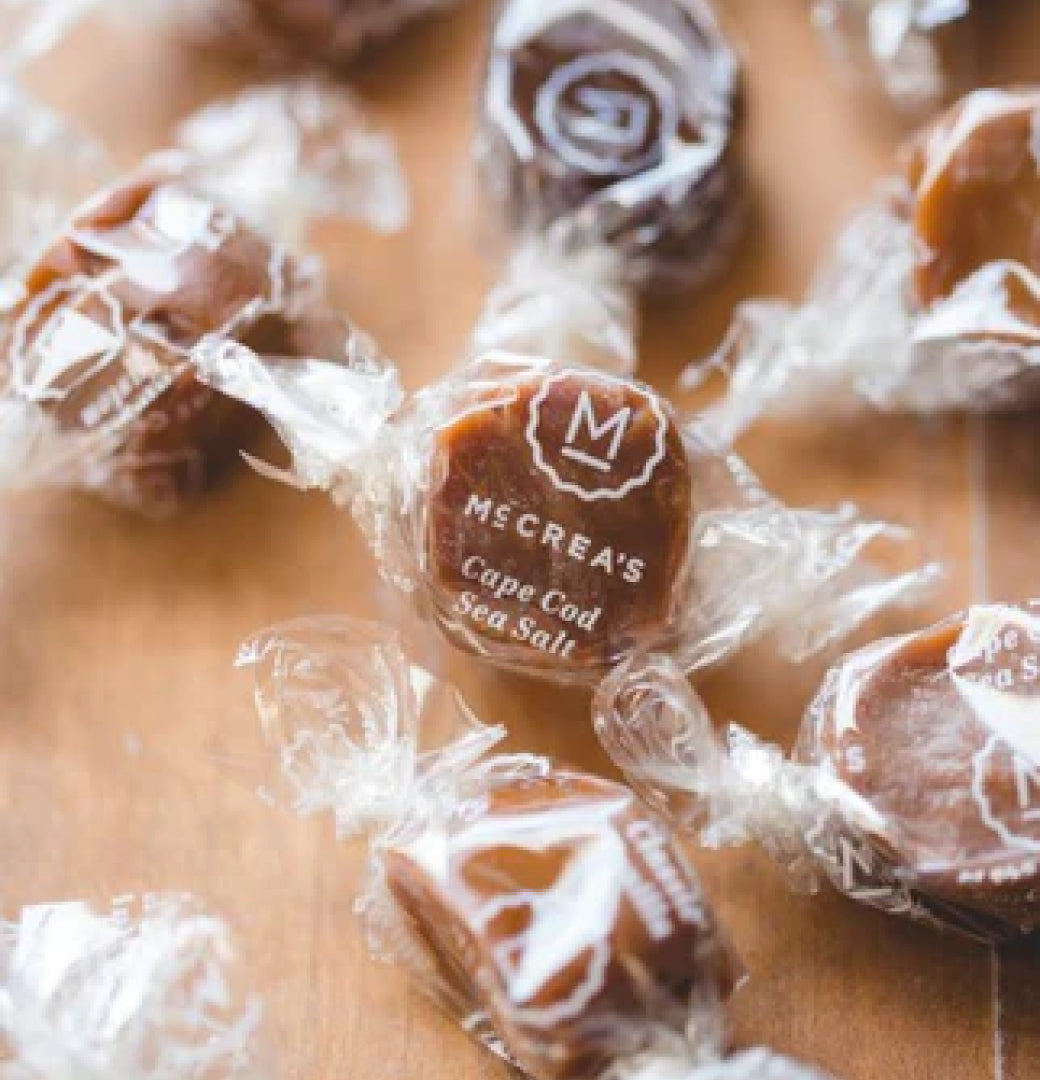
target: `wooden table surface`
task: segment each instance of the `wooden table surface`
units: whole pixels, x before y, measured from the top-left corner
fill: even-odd
[[[5,498],[0,516],[0,888],[7,913],[23,903],[169,889],[193,889],[233,922],[257,985],[267,995],[270,1039],[285,1077],[456,1080],[499,1075],[498,1068],[411,989],[400,972],[370,961],[350,907],[364,864],[361,850],[335,843],[328,823],[301,822],[266,807],[216,762],[219,751],[254,745],[249,683],[229,667],[238,641],[275,620],[330,610],[372,616],[392,610],[355,528],[320,496],[303,497],[244,471],[173,524],[144,523],[72,494],[34,493]],[[863,909],[836,896],[794,897],[764,857],[751,850],[697,857],[712,896],[753,976],[733,1005],[740,1040],[769,1043],[856,1080],[1034,1080],[1040,1076],[1040,949],[1021,946],[997,955]],[[468,151],[486,10],[476,2],[406,33],[352,73],[376,120],[395,132],[414,188],[414,225],[395,239],[373,238],[357,227],[325,228],[315,244],[329,259],[335,297],[401,363],[408,384],[417,387],[451,366],[463,348],[498,256],[479,243]],[[803,0],[728,0],[723,6],[748,60],[751,114],[746,144],[756,203],[752,228],[733,273],[694,301],[651,305],[645,314],[643,374],[668,389],[684,362],[718,341],[735,300],[754,293],[797,295],[838,224],[889,163],[898,132],[835,86],[806,21]],[[792,503],[827,503],[850,497],[916,527],[919,556],[950,560],[950,576],[924,613],[888,617],[877,630],[901,629],[975,599],[1040,594],[1036,515],[1040,512],[1040,429],[1027,417],[990,422],[866,420],[850,427],[758,432],[743,449],[768,484]],[[36,73],[37,88],[96,127],[126,162],[162,141],[175,119],[240,75],[203,64],[137,27],[120,34],[92,25]],[[457,662],[454,666],[484,717],[509,723],[515,745],[606,770],[590,732],[586,695],[537,687]],[[735,718],[788,744],[826,659],[795,671],[759,649],[709,681],[704,692],[720,719]],[[1026,77],[1040,45],[1040,4],[1006,10],[992,47],[1007,78]]]

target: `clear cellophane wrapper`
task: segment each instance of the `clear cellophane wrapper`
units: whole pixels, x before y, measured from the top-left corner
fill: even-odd
[[[294,463],[287,474],[261,467],[303,488],[323,488],[352,512],[370,540],[383,577],[414,595],[418,609],[463,648],[501,666],[559,681],[595,683],[627,654],[650,645],[668,650],[687,671],[720,663],[752,640],[772,635],[786,655],[799,661],[829,644],[887,605],[913,599],[935,578],[935,566],[890,575],[869,562],[868,553],[904,543],[903,530],[864,519],[849,505],[830,511],[789,509],[765,492],[737,456],[719,452],[700,436],[696,421],[684,426],[656,393],[641,384],[580,366],[500,352],[481,357],[406,399],[389,365],[318,361],[275,367],[238,344],[210,340],[194,354],[201,378],[221,393],[243,400],[266,415],[291,451]]]
[[[484,217],[499,222],[499,246],[509,252],[499,284],[493,289],[475,334],[475,353],[496,348],[584,360],[624,374],[634,370],[638,297],[644,291],[691,289],[714,277],[728,264],[744,223],[744,189],[738,144],[742,117],[739,61],[704,0],[623,0],[611,6],[555,0],[504,0],[496,5],[480,94],[475,153]]]
[[[501,278],[490,290],[471,336],[471,353],[475,358],[495,350],[527,355],[565,356],[619,375],[631,375],[637,368],[638,305],[634,291],[626,284],[617,252],[602,244],[572,246],[567,239],[567,226],[530,234],[519,241],[506,262]]]
[[[920,119],[977,82],[979,67],[977,28],[973,26],[972,8],[983,0],[812,0],[812,17],[835,61],[853,81],[886,100],[890,106],[908,119]]]
[[[606,749],[634,786],[677,827],[713,847],[756,841],[771,855],[797,890],[813,892],[821,880],[861,903],[987,942],[1030,932],[1040,924],[1040,753],[1036,732],[1040,626],[1036,604],[978,606],[917,634],[885,640],[850,654],[829,673],[805,717],[792,757],[737,725],[715,731],[708,712],[671,661],[661,656],[637,658],[618,670],[600,687],[595,705],[596,729]]]
[[[254,670],[256,703],[266,748],[260,793],[302,815],[332,813],[341,839],[365,833],[371,850],[367,882],[356,904],[375,956],[402,964],[467,1032],[508,1063],[539,1079],[602,1075],[604,1080],[815,1075],[758,1050],[721,1062],[727,1043],[724,998],[740,972],[703,898],[696,875],[652,815],[646,815],[623,786],[556,766],[541,757],[495,752],[504,730],[482,725],[454,689],[410,661],[392,631],[345,618],[302,619],[261,633],[241,647],[238,663]],[[778,1071],[754,1073],[751,1062]]]
[[[605,245],[617,255],[620,277],[635,288],[654,286],[688,287],[711,275],[724,260],[739,226],[742,201],[737,133],[741,123],[741,74],[739,61],[705,0],[662,3],[657,0],[625,0],[610,6],[552,0],[502,0],[495,11],[479,105],[476,156],[484,193],[516,235],[529,237],[555,229],[557,245],[579,250]]]
[[[1028,217],[1040,183],[1040,168],[1031,134],[1040,116],[1040,92],[1034,90],[975,91],[907,145],[904,152],[905,177],[888,180],[844,228],[800,304],[756,299],[740,306],[726,340],[714,356],[687,369],[683,382],[692,387],[720,368],[728,376],[725,396],[706,415],[705,422],[719,442],[729,444],[765,413],[787,418],[838,414],[866,407],[883,411],[931,414],[952,411],[990,412],[1034,407],[1040,397],[1040,281],[1035,253],[1027,252],[1028,221],[1019,228],[1015,212]]]
[[[325,302],[319,262],[296,251],[312,219],[352,215],[383,229],[399,227],[407,215],[407,195],[390,141],[367,130],[351,96],[330,85],[306,81],[251,89],[228,101],[206,107],[183,123],[171,151],[155,155],[129,176],[117,179],[99,146],[11,87],[0,86],[0,169],[7,180],[0,201],[0,486],[11,489],[50,485],[82,487],[120,504],[160,517],[206,487],[249,438],[257,419],[236,403],[223,402],[194,379],[188,360],[191,348],[208,332],[237,337],[282,358],[339,348],[347,333]]]
[[[47,53],[62,41],[81,19],[97,7],[99,0],[0,0],[0,77],[7,78],[19,71],[38,57]]]
[[[167,32],[189,44],[228,51],[267,68],[282,70],[307,65],[320,68],[338,68],[351,60],[367,46],[393,36],[404,25],[420,17],[450,7],[455,0],[353,0],[345,4],[338,0],[179,0],[0,0],[0,71],[20,65],[52,49],[83,19],[92,15],[108,19],[113,26],[136,25]]]
[[[677,1058],[658,1057],[627,1062],[606,1074],[601,1080],[830,1080],[830,1076],[801,1062],[783,1056],[763,1047],[754,1047],[714,1061],[705,1061],[692,1065]]]
[[[0,924],[0,1075],[6,1080],[54,1080],[58,1077],[121,1080],[262,1080],[273,1075],[259,1032],[263,1010],[260,1000],[246,990],[226,926],[187,896],[158,895],[118,901],[104,914],[79,901],[26,907],[16,921]]]

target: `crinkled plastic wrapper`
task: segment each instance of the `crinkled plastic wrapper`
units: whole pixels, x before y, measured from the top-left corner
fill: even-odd
[[[978,91],[969,95],[907,144],[901,157],[902,172],[850,221],[800,306],[762,300],[744,304],[719,355],[688,370],[686,382],[697,383],[706,371],[720,366],[731,374],[726,396],[710,415],[709,425],[719,441],[730,442],[764,412],[817,415],[862,403],[882,410],[933,413],[948,410],[991,411],[1034,407],[1040,399],[1040,256],[1033,238],[1040,209],[1040,88]]]
[[[170,895],[118,901],[108,913],[98,913],[83,903],[71,902],[25,908],[16,922],[0,924],[0,1075],[6,1080],[53,1080],[61,1076],[118,1080],[265,1080],[274,1074],[260,1047],[261,1002],[243,988],[226,926],[187,897]]]
[[[723,739],[675,666],[661,657],[640,658],[614,674],[602,687],[596,705],[596,728],[607,750],[637,788],[672,821],[713,847],[755,839],[779,862],[796,886],[810,890],[822,879],[857,901],[981,940],[1001,940],[1040,928],[1040,699],[1036,687],[1040,658],[1040,603],[979,605],[917,634],[881,641],[849,655],[829,673],[805,718],[793,758],[733,725]]]
[[[641,648],[667,648],[688,671],[715,665],[751,640],[773,634],[788,657],[801,660],[889,604],[913,598],[934,576],[934,567],[888,576],[867,562],[866,549],[905,539],[901,530],[864,520],[848,505],[831,512],[789,509],[767,494],[737,458],[716,452],[649,387],[581,366],[501,353],[480,358],[406,399],[390,365],[373,363],[369,370],[314,360],[291,366],[272,366],[238,344],[210,340],[194,354],[202,379],[223,394],[243,400],[266,415],[293,453],[292,484],[325,489],[353,512],[371,542],[384,577],[413,594],[418,609],[460,647],[497,665],[551,680],[594,683],[625,656]]]
[[[861,84],[884,97],[894,109],[905,116],[919,119],[977,82],[979,70],[977,28],[973,26],[973,11],[985,0],[813,0],[812,17],[836,61]]]
[[[175,151],[155,156],[129,177],[113,180],[96,145],[74,135],[43,109],[0,87],[0,164],[10,179],[0,201],[0,265],[5,267],[0,314],[0,487],[11,489],[54,484],[84,488],[125,506],[161,517],[206,488],[232,464],[263,422],[254,412],[197,382],[188,361],[190,350],[209,333],[230,336],[276,358],[340,352],[348,331],[325,303],[318,261],[294,252],[313,216],[354,215],[387,229],[401,224],[408,203],[392,147],[384,137],[365,131],[352,99],[334,88],[308,82],[250,90],[227,103],[207,107],[184,124]],[[101,188],[72,210],[85,186]],[[84,173],[66,168],[68,160],[85,161]]]
[[[455,691],[409,661],[392,632],[343,618],[308,619],[270,629],[243,645],[238,662],[255,669],[257,706],[274,766],[263,793],[302,813],[331,812],[343,837],[367,832],[372,856],[367,886],[357,904],[376,955],[405,963],[421,984],[468,1032],[510,1064],[539,1080],[690,1078],[812,1077],[812,1072],[758,1049],[725,1061],[725,1001],[740,971],[715,921],[693,870],[662,825],[625,787],[533,756],[493,753],[504,731],[481,725]]]
[[[489,45],[481,96],[476,153],[483,191],[512,234],[517,250],[507,263],[504,281],[492,294],[478,333],[479,345],[554,353],[552,333],[589,338],[586,309],[598,303],[600,321],[627,337],[627,346],[600,341],[604,363],[627,372],[634,366],[634,309],[637,290],[695,286],[724,267],[742,226],[743,182],[739,148],[742,113],[740,65],[705,0],[619,0],[609,5],[580,0],[506,0],[498,8]]]
[[[272,62],[315,62],[340,68],[369,47],[391,37],[408,23],[454,6],[456,0],[189,0],[187,6],[192,9],[190,27],[195,37],[217,44],[225,43],[253,57]]]
[[[9,77],[38,57],[52,50],[80,20],[97,6],[100,0],[0,0],[0,78]]]
[[[53,48],[85,17],[96,13],[118,24],[133,20],[174,32],[186,41],[203,46],[230,50],[261,64],[281,68],[303,64],[342,67],[371,45],[391,37],[409,22],[452,6],[455,0],[0,0],[0,72],[18,67]]]

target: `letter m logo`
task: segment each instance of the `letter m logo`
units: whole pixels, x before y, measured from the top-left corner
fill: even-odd
[[[575,406],[567,432],[566,439],[561,451],[564,456],[605,473],[609,473],[616,459],[631,419],[632,409],[626,406],[616,411],[601,422],[597,420],[591,396],[587,390],[582,390]],[[581,446],[574,445],[580,441]]]

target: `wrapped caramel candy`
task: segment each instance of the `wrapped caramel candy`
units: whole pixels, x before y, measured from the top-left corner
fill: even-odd
[[[973,24],[976,10],[984,0],[813,0],[812,18],[837,61],[861,83],[881,95],[904,116],[919,117],[939,107],[948,98],[968,89],[978,76],[977,28]]]
[[[729,442],[764,410],[817,413],[862,400],[879,409],[929,413],[953,409],[978,411],[1032,407],[1040,398],[1040,251],[1033,240],[1040,217],[1040,170],[1035,145],[1040,116],[1040,88],[981,90],[969,95],[908,143],[901,158],[901,174],[849,223],[800,306],[757,301],[743,306],[719,355],[687,372],[687,381],[696,383],[708,368],[722,366],[732,373],[727,397],[714,411],[709,424],[720,441]]]
[[[325,489],[351,510],[368,535],[385,578],[414,594],[417,608],[459,646],[499,666],[557,681],[596,683],[615,663],[639,648],[668,648],[687,670],[702,669],[727,657],[750,640],[774,633],[787,655],[801,659],[843,634],[881,607],[913,595],[936,568],[887,577],[865,561],[864,550],[875,542],[901,538],[900,530],[861,520],[849,505],[832,512],[790,510],[763,491],[739,459],[718,453],[650,387],[573,364],[503,353],[485,355],[405,400],[391,367],[372,361],[368,370],[358,361],[366,346],[359,341],[347,366],[317,360],[291,366],[270,364],[234,342],[209,341],[194,354],[202,380],[264,412],[293,453],[292,484]]]
[[[540,230],[562,221],[570,222],[575,242],[602,242],[619,252],[622,275],[639,283],[701,277],[720,252],[740,190],[736,148],[740,115],[740,74],[736,55],[719,30],[709,5],[699,0],[627,0],[612,6],[569,0],[506,0],[498,12],[490,46],[484,89],[479,161],[486,186],[521,233]]]
[[[372,857],[367,889],[358,905],[375,952],[406,963],[428,993],[486,1046],[536,1080],[638,1077],[812,1077],[810,1072],[758,1049],[725,1061],[725,1002],[740,972],[712,914],[693,868],[658,819],[643,809],[628,788],[533,756],[491,753],[504,731],[479,724],[457,692],[408,660],[396,636],[381,627],[336,618],[304,620],[273,628],[243,645],[238,663],[255,668],[257,712],[277,763],[265,792],[301,813],[332,812],[341,837],[368,832]]]
[[[15,922],[0,924],[0,1074],[11,1080],[55,1080],[60,1077],[88,1077],[106,1080],[259,1080],[272,1075],[258,1040],[262,1008],[260,1000],[243,989],[227,927],[187,896],[167,895],[117,901],[107,913],[96,912],[84,903],[70,902],[26,907]]]
[[[617,332],[599,361],[629,370],[634,362],[631,289],[689,286],[702,282],[724,264],[740,228],[743,185],[738,150],[741,119],[740,68],[733,50],[721,33],[706,0],[625,0],[607,5],[581,0],[504,0],[497,13],[490,42],[482,95],[476,156],[484,189],[519,240],[503,283],[493,291],[477,334],[480,345],[556,353],[565,337],[587,338],[595,320],[582,315],[597,294]]]
[[[0,149],[13,163],[14,183],[0,194],[4,242],[10,240],[0,319],[0,482],[6,488],[57,483],[83,487],[138,510],[161,515],[205,488],[231,464],[261,422],[257,413],[197,382],[188,360],[190,350],[209,334],[228,335],[269,355],[285,358],[339,350],[347,331],[324,303],[316,260],[291,254],[311,214],[356,212],[386,225],[387,195],[369,201],[367,194],[385,178],[388,196],[396,178],[392,154],[363,131],[351,132],[354,104],[316,83],[252,91],[225,105],[211,106],[187,122],[179,135],[180,151],[154,157],[128,179],[111,182],[64,218],[65,179],[54,194],[31,187],[69,142],[47,128],[42,142],[30,128],[12,129]],[[0,101],[0,115],[25,116],[13,91]]]
[[[987,941],[1030,932],[1040,927],[1040,696],[1035,688],[1040,662],[1040,604],[978,606],[917,634],[880,642],[847,656],[828,676],[806,716],[793,759],[734,725],[723,744],[680,672],[665,658],[637,659],[611,676],[598,693],[596,724],[605,746],[636,787],[683,829],[696,831],[712,846],[756,839],[780,862],[797,885],[810,888],[822,877],[855,900]]]

